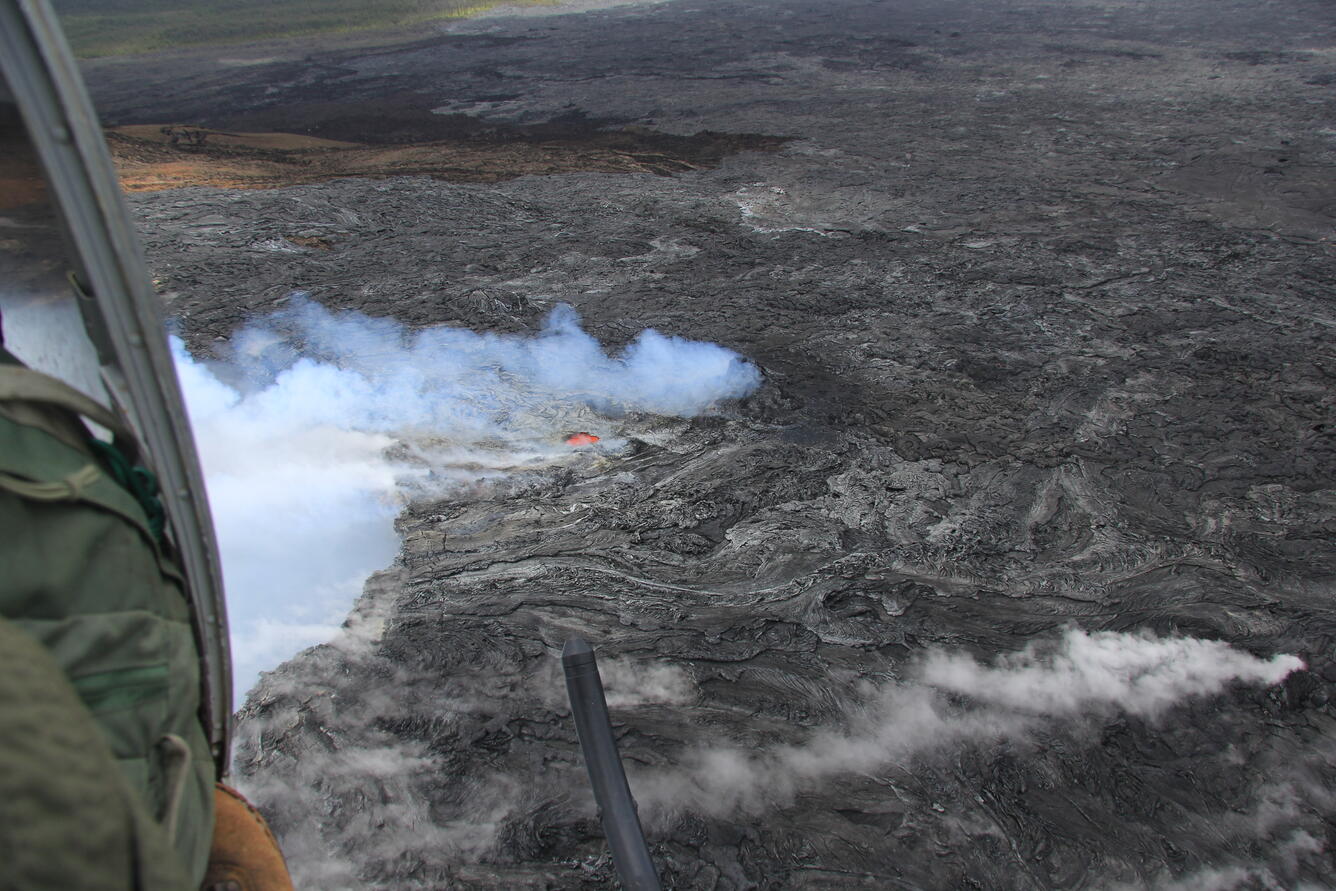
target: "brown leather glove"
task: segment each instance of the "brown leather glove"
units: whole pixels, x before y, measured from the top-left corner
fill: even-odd
[[[293,885],[279,846],[262,815],[238,792],[218,782],[215,788],[216,820],[209,862],[200,891],[293,891]]]

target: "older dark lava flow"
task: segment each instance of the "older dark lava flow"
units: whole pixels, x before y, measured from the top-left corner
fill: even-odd
[[[640,416],[609,423],[634,442],[624,454],[556,475],[535,474],[403,511],[401,561],[369,586],[351,642],[310,650],[264,680],[242,714],[239,764],[312,887],[595,888],[612,882],[561,692],[557,655],[568,633],[584,634],[634,682],[636,666],[674,666],[689,682],[685,695],[628,697],[613,713],[634,781],[671,768],[693,747],[727,743],[757,751],[845,721],[859,682],[904,679],[928,646],[993,657],[1068,626],[1216,638],[1262,656],[1297,652],[1310,664],[1273,689],[1237,684],[1215,698],[1185,700],[1155,722],[1114,714],[1042,725],[1027,741],[936,746],[870,774],[840,773],[785,800],[727,818],[647,811],[652,848],[674,887],[1151,888],[1179,877],[1230,888],[1329,882],[1333,826],[1333,384],[1336,8],[1318,0],[879,2],[872,0],[682,0],[578,15],[480,20],[416,44],[240,65],[163,59],[150,71],[98,62],[97,98],[114,120],[223,123],[329,100],[346,108],[396,95],[503,130],[583,118],[670,133],[767,133],[793,141],[678,175],[575,173],[482,185],[413,178],[343,180],[267,191],[172,190],[134,199],[165,295],[197,350],[298,287],[323,302],[407,321],[521,331],[553,300],[570,300],[604,342],[620,343],[645,326],[734,347],[766,369],[766,387],[727,415],[682,422]]]

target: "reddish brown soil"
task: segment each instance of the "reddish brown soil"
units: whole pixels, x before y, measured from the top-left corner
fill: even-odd
[[[270,188],[347,177],[426,175],[457,182],[496,182],[521,176],[581,172],[648,173],[667,175],[717,164],[724,155],[747,150],[774,150],[783,144],[783,138],[742,134],[701,133],[684,138],[633,127],[606,131],[586,127],[532,132],[515,128],[495,128],[422,141],[369,142],[281,132],[241,132],[171,124],[116,127],[108,131],[108,140],[125,188],[133,193],[196,186],[231,188]]]

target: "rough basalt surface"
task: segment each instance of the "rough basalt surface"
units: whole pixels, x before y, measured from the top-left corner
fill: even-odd
[[[690,787],[690,752],[723,744],[759,753],[853,721],[865,686],[906,682],[932,646],[991,659],[1072,627],[1218,639],[1263,657],[1293,652],[1308,664],[1277,687],[1238,684],[1150,719],[1112,711],[1041,723],[1022,739],[945,741],[871,770],[842,772],[712,814],[708,788],[643,804],[652,849],[669,885],[681,888],[894,888],[1326,887],[1336,838],[1333,752],[1333,459],[1336,10],[1324,0],[957,2],[680,0],[573,15],[476,21],[404,46],[300,52],[246,65],[176,59],[98,64],[92,85],[109,122],[272,128],[364,140],[385,97],[494,140],[630,132],[765,134],[788,142],[688,169],[526,176],[487,184],[436,177],[357,178],[252,192],[186,188],[134,197],[160,289],[197,353],[299,288],[323,303],[422,324],[528,331],[555,300],[572,302],[600,340],[617,347],[645,327],[734,347],[764,369],[766,385],[750,399],[694,421],[634,416],[603,421],[629,445],[405,508],[401,559],[369,585],[344,640],[306,652],[264,679],[241,714],[238,771],[272,818],[297,871],[311,887],[596,888],[614,883],[563,697],[557,655],[568,634],[590,638],[608,666],[616,727],[635,783],[678,775]]]

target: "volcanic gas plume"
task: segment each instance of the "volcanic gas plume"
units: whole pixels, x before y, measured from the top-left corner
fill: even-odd
[[[535,471],[626,447],[622,421],[629,412],[692,417],[750,393],[761,383],[759,369],[726,348],[644,330],[620,353],[610,356],[581,326],[577,313],[565,303],[554,307],[540,331],[529,337],[497,335],[441,326],[410,331],[394,320],[372,318],[357,312],[333,313],[302,295],[294,295],[285,308],[238,331],[222,361],[198,362],[174,339],[176,360],[202,456],[218,533],[229,602],[239,698],[260,672],[334,633],[369,574],[390,564],[398,547],[392,522],[405,498],[438,494],[519,471]]]
[[[713,746],[686,753],[682,767],[640,775],[641,801],[651,819],[668,824],[684,810],[726,817],[789,806],[800,793],[841,774],[874,774],[896,764],[955,751],[978,742],[1021,744],[1045,725],[1089,719],[1106,720],[1120,713],[1156,718],[1193,698],[1217,694],[1233,683],[1273,685],[1305,665],[1298,657],[1284,653],[1261,659],[1220,642],[1189,638],[1160,638],[1151,633],[1087,633],[1071,627],[1057,640],[1040,639],[987,665],[962,652],[929,651],[906,684],[861,685],[857,701],[850,706],[842,729],[823,729],[802,744],[752,751]]]

